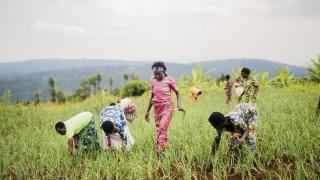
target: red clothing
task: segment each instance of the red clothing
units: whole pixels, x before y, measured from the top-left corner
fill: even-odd
[[[226,84],[225,90],[227,97],[227,101],[226,99],[227,103],[229,103],[231,102],[232,90],[231,92],[232,87],[232,83],[229,79]]]
[[[158,81],[155,79],[151,80],[151,88],[154,95],[153,99],[151,100],[155,103],[162,103],[171,102],[172,104],[171,90],[178,91],[178,89],[174,81],[171,77],[165,77],[162,81]]]
[[[156,142],[157,150],[161,152],[162,151],[164,150],[167,144],[167,130],[169,125],[171,121],[174,110],[173,103],[171,95],[171,90],[178,91],[178,89],[174,81],[171,77],[165,77],[162,81],[158,81],[154,79],[150,82],[151,84],[151,89],[154,95],[152,101],[154,105],[154,110],[156,129]]]

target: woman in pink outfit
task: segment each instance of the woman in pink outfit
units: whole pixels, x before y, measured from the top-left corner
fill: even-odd
[[[154,110],[156,129],[156,148],[158,153],[163,152],[167,143],[167,130],[169,125],[171,121],[174,110],[174,106],[173,101],[171,95],[171,91],[173,90],[177,97],[177,105],[179,111],[184,111],[181,105],[181,100],[178,89],[173,79],[167,76],[166,72],[166,68],[163,62],[156,62],[152,65],[152,69],[154,73],[154,77],[150,83],[152,92],[147,111],[144,119],[148,122],[150,121],[149,117],[149,113],[151,109],[152,105],[154,105]]]

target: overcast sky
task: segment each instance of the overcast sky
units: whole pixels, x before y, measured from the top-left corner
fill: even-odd
[[[38,58],[89,58],[139,60],[159,60],[181,62],[186,61],[191,62],[203,60],[210,60],[230,58],[260,58],[297,65],[306,66],[310,59],[320,53],[320,0],[0,0],[0,62],[5,62]]]

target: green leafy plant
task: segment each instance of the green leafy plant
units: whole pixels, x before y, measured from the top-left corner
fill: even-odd
[[[140,96],[147,90],[148,84],[148,83],[144,81],[135,80],[133,81],[128,82],[125,86],[121,88],[120,92],[120,96],[122,97],[135,96]]]
[[[315,58],[317,59],[312,59],[311,62],[313,64],[309,65],[308,69],[308,73],[309,77],[311,80],[319,83],[320,81],[320,54]]]

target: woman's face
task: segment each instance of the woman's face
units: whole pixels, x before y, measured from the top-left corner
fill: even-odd
[[[246,72],[241,72],[241,76],[245,79],[247,79],[249,76],[249,74],[244,73]]]
[[[58,130],[57,130],[59,134],[64,135],[66,134],[66,128],[65,127],[63,128],[58,128]]]
[[[161,81],[164,77],[164,72],[154,72],[155,79],[159,81]]]

